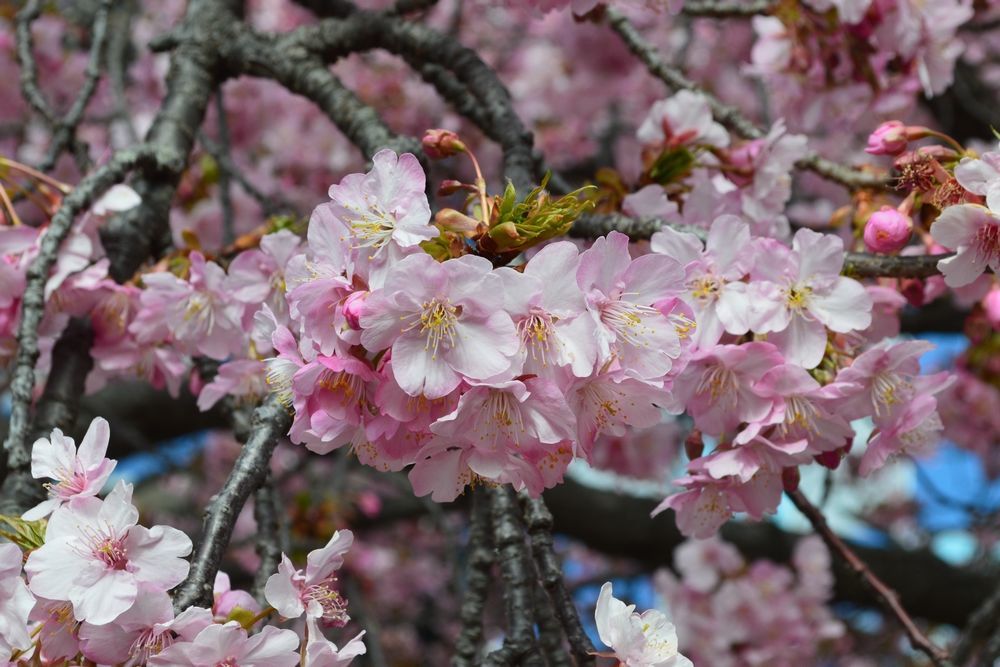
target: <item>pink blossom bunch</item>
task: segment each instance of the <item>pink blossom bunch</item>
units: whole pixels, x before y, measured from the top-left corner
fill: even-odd
[[[266,614],[247,592],[231,589],[227,574],[218,572],[213,609],[191,606],[176,615],[168,592],[187,578],[192,541],[178,529],[158,524],[150,529],[138,524],[138,510],[132,503],[132,486],[120,480],[103,500],[96,495],[116,462],[102,457],[109,435],[107,421],[96,418],[78,452],[60,430],[36,444],[33,475],[58,479],[50,488],[51,499],[24,515],[27,522],[51,512],[40,544],[1,544],[0,558],[0,660],[10,664],[88,660],[99,664],[216,666],[220,663],[277,667],[303,663],[317,667],[344,667],[366,651],[360,633],[341,648],[326,638],[317,620],[328,626],[345,624],[347,602],[334,590],[335,574],[353,540],[350,531],[336,532],[326,547],[310,554],[305,572],[294,570],[287,556],[267,584],[266,597],[280,615],[291,618],[308,614],[308,641],[304,643],[295,632],[267,625],[255,633],[249,632]]]
[[[664,569],[655,574],[655,584],[666,605],[667,615],[676,626],[684,651],[694,663],[724,667],[751,665],[772,665],[784,667],[817,663],[825,646],[845,634],[845,629],[826,606],[833,593],[833,579],[829,554],[818,537],[809,537],[797,543],[790,568],[763,559],[747,563],[732,545],[717,539],[685,541],[674,553],[675,574]]]

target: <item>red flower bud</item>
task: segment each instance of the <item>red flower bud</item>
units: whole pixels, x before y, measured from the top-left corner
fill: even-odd
[[[466,147],[455,132],[449,130],[439,129],[431,129],[426,131],[422,139],[422,145],[426,154],[433,159],[439,159],[451,156],[466,151]]]

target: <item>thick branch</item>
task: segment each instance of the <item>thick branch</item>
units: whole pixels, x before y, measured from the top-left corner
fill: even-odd
[[[143,171],[133,185],[144,201],[141,205],[113,219],[101,231],[101,238],[111,260],[110,274],[119,282],[130,279],[138,268],[156,249],[169,243],[168,214],[178,183],[196,139],[210,99],[222,80],[219,51],[232,37],[233,31],[238,24],[240,2],[236,0],[190,0],[182,25],[174,31],[177,41],[167,78],[167,94],[145,139],[157,152],[171,155],[171,161]]]
[[[691,16],[720,18],[729,17],[747,17],[755,15],[770,13],[779,3],[775,0],[687,0],[682,9],[683,13]]]
[[[726,104],[703,89],[677,69],[669,65],[651,44],[642,37],[626,16],[612,8],[607,8],[606,15],[608,22],[634,55],[646,65],[650,72],[673,90],[685,89],[702,93],[708,102],[715,119],[743,138],[752,140],[764,137],[764,132],[737,108]],[[842,166],[825,159],[813,152],[797,164],[798,168],[811,170],[826,178],[840,183],[850,188],[872,187],[883,188],[887,186],[887,181],[884,177]]]
[[[489,500],[484,491],[478,489],[473,492],[473,501],[467,549],[467,570],[464,593],[462,599],[459,614],[461,629],[455,644],[455,653],[452,660],[453,667],[471,667],[476,664],[483,638],[483,610],[491,581],[491,572],[494,561],[492,546]]]
[[[541,660],[533,629],[533,610],[532,589],[535,585],[533,574],[534,570],[524,540],[524,529],[513,490],[505,484],[489,490],[496,553],[504,583],[504,597],[506,602],[507,632],[503,647],[489,654],[483,664],[498,667],[505,665],[531,664],[530,659]]]
[[[260,487],[268,472],[270,459],[280,439],[290,428],[291,415],[273,394],[267,398],[254,412],[251,436],[241,451],[222,489],[214,497],[206,513],[202,538],[191,563],[191,568],[187,579],[178,590],[173,604],[177,612],[193,605],[207,606],[211,604],[215,577],[219,569],[222,557],[229,543],[236,520],[251,493]]]
[[[255,550],[261,561],[254,580],[253,593],[255,597],[262,605],[266,603],[264,596],[264,588],[269,577],[276,572],[281,559],[282,549],[280,518],[281,507],[278,491],[274,485],[272,477],[269,472],[254,495],[254,515],[257,532],[255,540]]]
[[[836,557],[842,559],[863,583],[870,588],[882,607],[897,619],[904,629],[913,648],[925,654],[937,667],[946,667],[950,665],[947,652],[934,644],[918,627],[902,605],[898,594],[877,577],[860,557],[830,528],[820,510],[813,505],[799,489],[786,493],[799,510],[808,520],[830,550]]]
[[[595,661],[591,653],[594,648],[584,630],[575,605],[564,583],[562,568],[554,549],[552,534],[553,518],[543,499],[522,496],[522,500],[532,553],[542,582],[572,650],[573,656],[578,666],[593,665]]]

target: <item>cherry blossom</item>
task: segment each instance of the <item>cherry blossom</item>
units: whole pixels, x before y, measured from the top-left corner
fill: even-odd
[[[265,626],[259,634],[251,636],[234,620],[223,625],[213,624],[206,627],[190,642],[178,642],[149,659],[147,664],[151,666],[202,667],[236,666],[245,667],[292,667],[300,662],[300,657],[296,651],[300,640],[294,631]]]
[[[938,243],[957,252],[954,256],[938,261],[938,267],[943,275],[945,283],[950,287],[961,287],[971,283],[988,269],[995,272],[1000,270],[1000,217],[995,210],[977,204],[962,204],[946,208],[931,226],[931,234]],[[993,203],[1000,204],[1000,197]]]
[[[179,530],[168,526],[154,526],[151,530],[137,524],[138,510],[131,504],[132,486],[120,481],[104,501],[87,496],[54,511],[47,525],[44,545],[31,553],[25,566],[31,592],[51,600],[72,602],[75,619],[101,625],[111,622],[135,604],[141,583],[165,591],[179,584],[188,573],[188,563],[182,558],[191,552],[191,540]]]
[[[23,518],[30,521],[47,516],[64,504],[76,498],[95,497],[102,489],[115,467],[115,462],[105,458],[110,436],[109,423],[99,416],[92,421],[78,449],[74,445],[73,439],[65,436],[59,428],[54,429],[50,437],[37,440],[32,448],[32,476],[36,478],[47,478],[55,480],[55,484],[48,484],[49,498],[23,514]]]
[[[22,554],[19,547],[11,543],[2,543],[0,547],[0,661],[9,661],[14,651],[28,651],[32,645],[32,639],[29,634],[28,621],[29,615],[35,605],[35,599],[29,591],[21,577]]]
[[[692,662],[678,652],[678,643],[675,628],[666,618],[663,613],[656,610],[648,610],[641,614],[635,613],[635,605],[627,605],[613,596],[612,584],[608,582],[602,586],[595,612],[596,624],[601,641],[613,649],[615,657],[626,667],[690,667]]]
[[[335,532],[324,548],[310,552],[305,571],[296,569],[284,553],[277,572],[266,581],[265,594],[268,602],[285,618],[297,618],[305,612],[309,618],[321,618],[328,624],[344,625],[349,618],[346,612],[347,603],[337,589],[335,572],[342,567],[344,556],[353,544],[353,533],[348,530]]]

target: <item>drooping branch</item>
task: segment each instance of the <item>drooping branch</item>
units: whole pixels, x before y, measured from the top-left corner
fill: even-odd
[[[737,108],[726,104],[703,89],[677,69],[666,62],[653,46],[642,37],[626,16],[612,8],[607,8],[606,17],[609,24],[637,58],[645,64],[651,73],[673,90],[689,90],[703,93],[716,120],[743,138],[752,140],[764,137],[764,132]],[[811,170],[827,179],[835,181],[851,189],[866,187],[871,188],[885,188],[888,184],[887,179],[879,175],[846,167],[825,159],[811,151],[805,158],[797,163],[798,168]]]
[[[799,510],[807,519],[835,557],[842,559],[864,584],[870,588],[885,611],[894,616],[903,627],[913,648],[923,653],[938,667],[950,667],[948,653],[933,643],[917,626],[900,602],[899,595],[878,578],[867,565],[829,526],[820,510],[811,503],[799,489],[786,493]]]
[[[514,492],[509,486],[502,485],[489,490],[495,547],[504,585],[504,595],[506,607],[507,632],[503,646],[487,656],[483,664],[493,667],[536,664],[542,660],[535,637],[533,627],[534,622],[532,588],[535,584],[533,576],[534,570],[524,539],[524,529]]]
[[[39,354],[38,344],[39,329],[45,310],[45,285],[63,240],[68,234],[78,214],[82,213],[93,201],[113,185],[122,182],[135,167],[158,161],[149,147],[143,145],[115,153],[107,163],[90,174],[67,195],[42,236],[38,253],[29,265],[17,333],[18,346],[10,389],[12,397],[10,429],[5,445],[8,457],[8,468],[12,471],[26,469],[30,462],[30,447],[27,441],[30,430],[30,405],[35,382],[35,367]]]
[[[20,72],[20,81],[22,96],[31,107],[50,127],[54,125],[57,119],[56,114],[49,104],[42,92],[39,85],[37,66],[33,51],[33,37],[31,31],[31,25],[41,14],[41,0],[28,0],[16,16],[16,40],[17,55]]]
[[[480,488],[473,492],[471,516],[467,549],[467,569],[465,587],[459,612],[460,632],[455,644],[455,653],[452,660],[453,667],[472,667],[476,665],[483,640],[483,612],[491,580],[491,572],[494,561],[492,545],[492,529],[490,516],[489,499]]]
[[[572,598],[565,585],[562,569],[554,549],[552,534],[553,518],[551,513],[542,498],[531,498],[523,494],[521,498],[532,552],[543,586],[570,645],[577,666],[593,665],[595,661],[591,654],[593,647],[584,630]]]
[[[254,411],[250,435],[221,490],[214,496],[206,513],[203,531],[200,542],[192,559],[190,573],[175,595],[174,607],[178,612],[192,605],[206,606],[211,604],[214,580],[231,537],[238,516],[250,495],[261,486],[267,474],[271,457],[280,440],[290,428],[291,415],[275,396],[271,395]]]

